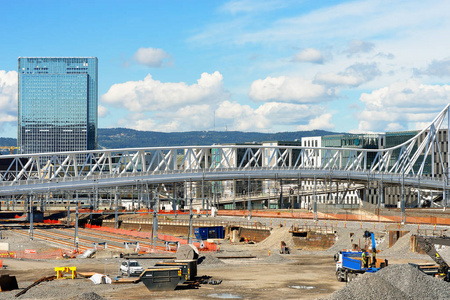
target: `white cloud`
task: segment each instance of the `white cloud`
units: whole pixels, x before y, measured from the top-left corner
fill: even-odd
[[[331,123],[332,115],[333,114],[327,113],[326,113],[310,120],[309,121],[307,125],[301,125],[297,126],[297,130],[300,131],[307,131],[320,129],[323,130],[331,130],[335,128],[334,124]]]
[[[375,45],[372,43],[367,41],[357,40],[351,40],[344,51],[344,53],[345,53],[350,57],[357,54],[364,53],[368,53],[372,51],[374,49]]]
[[[11,123],[17,121],[17,111],[18,89],[18,75],[16,71],[11,71],[7,72],[3,70],[0,70],[0,129],[2,129],[4,123]]]
[[[3,70],[0,70],[0,110],[3,112],[13,112],[17,113],[18,84],[18,75],[16,71],[11,71],[7,72]]]
[[[216,112],[216,117],[222,119],[220,123],[226,123],[231,130],[252,131],[277,131],[294,130],[297,124],[302,124],[307,123],[318,115],[322,115],[325,109],[319,106],[311,105],[287,103],[269,102],[265,103],[254,109],[247,105],[242,105],[236,102],[224,101],[219,107]],[[327,129],[333,127],[326,122],[322,124],[318,124],[317,128],[322,129]],[[320,127],[324,125],[326,127]]]
[[[307,80],[300,77],[291,77],[281,76],[279,77],[267,77],[267,78],[254,81],[251,85],[249,96],[256,101],[274,101],[300,103],[307,103],[323,101],[331,99],[334,95],[334,91],[327,89],[323,86],[312,82],[311,80]]]
[[[446,58],[448,59],[438,60],[434,60],[424,69],[414,69],[414,74],[418,76],[425,75],[439,77],[446,77],[450,76],[450,58]]]
[[[376,64],[376,63],[357,63],[345,69],[345,71],[338,73],[318,73],[315,77],[314,82],[328,85],[333,86],[346,86],[355,87],[372,80],[381,74]]]
[[[318,50],[313,48],[308,48],[303,50],[295,55],[293,60],[297,62],[309,62],[313,63],[322,64],[324,61],[324,57],[322,53]]]
[[[422,125],[431,121],[450,101],[450,85],[428,85],[422,84],[416,80],[410,80],[406,82],[396,82],[386,87],[375,90],[370,93],[363,93],[359,99],[365,104],[365,110],[357,117],[360,121],[359,126],[359,131],[375,131],[379,132],[389,130],[407,130],[416,128],[416,122]]]
[[[154,48],[148,47],[150,48],[139,48],[133,57],[136,62],[143,65],[154,68],[159,68],[163,67],[166,60],[170,58],[170,55],[166,53],[163,49],[158,48]]]
[[[218,130],[223,130],[254,131],[270,132],[281,131],[297,130],[298,124],[309,124],[316,129],[330,129],[335,127],[330,123],[331,115],[325,113],[325,108],[316,105],[312,105],[285,103],[271,102],[265,103],[255,108],[235,102],[225,100],[216,106],[207,104],[185,106],[173,111],[168,110],[160,111],[150,115],[145,113],[135,113],[129,114],[126,118],[119,120],[118,125],[139,130],[147,130],[167,132],[178,131],[213,130],[214,128]],[[318,120],[311,122],[316,117]]]
[[[174,83],[170,82],[164,83],[158,80],[154,80],[150,74],[146,76],[144,80],[127,82],[113,85],[100,99],[103,103],[127,109],[132,112],[145,112],[172,109],[188,105],[207,103],[217,103],[228,96],[223,87],[223,76],[217,71],[211,74],[203,73],[195,84],[189,85],[183,82]]]
[[[98,117],[101,118],[102,118],[108,115],[109,114],[109,110],[104,106],[102,105],[98,105]]]

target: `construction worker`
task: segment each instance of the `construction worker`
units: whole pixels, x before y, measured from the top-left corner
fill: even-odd
[[[366,250],[364,249],[362,249],[362,257],[361,255],[363,267],[367,269],[368,267],[368,258],[366,252]]]

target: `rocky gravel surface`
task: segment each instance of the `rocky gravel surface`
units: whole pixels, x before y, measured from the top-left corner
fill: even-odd
[[[1,292],[0,299],[4,300],[21,299],[58,299],[81,300],[97,300],[104,299],[97,294],[97,293],[109,292],[112,292],[120,287],[118,285],[106,284],[95,285],[91,280],[83,278],[78,278],[74,280],[69,279],[63,280],[55,280],[41,283],[27,291],[26,293],[18,297],[14,297],[22,289],[33,282],[20,282],[19,286],[20,290]],[[96,293],[91,291],[95,289]]]
[[[198,265],[201,265],[202,267],[206,266],[217,265],[221,265],[225,264],[223,261],[216,257],[212,255],[207,254],[205,255],[200,257],[198,261]]]
[[[326,298],[334,300],[341,299],[363,299],[372,300],[384,299],[401,300],[405,299],[421,300],[430,299],[439,300],[450,299],[450,284],[439,279],[427,275],[415,268],[407,264],[401,264],[399,265],[391,265],[375,273],[366,273],[357,277],[357,278],[349,283],[343,288],[333,293],[330,297]]]

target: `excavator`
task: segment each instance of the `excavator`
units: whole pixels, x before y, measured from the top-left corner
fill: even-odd
[[[450,282],[450,277],[449,266],[441,256],[440,256],[435,247],[435,244],[444,245],[450,247],[450,237],[444,236],[437,236],[439,237],[431,236],[415,235],[417,243],[436,263],[438,265],[437,272],[427,272],[423,266],[411,264],[427,274],[433,275],[441,277],[445,281]]]

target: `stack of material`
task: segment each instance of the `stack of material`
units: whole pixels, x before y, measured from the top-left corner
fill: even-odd
[[[198,264],[201,264],[202,266],[217,265],[225,264],[223,261],[216,257],[212,255],[205,255],[198,260]]]
[[[407,264],[405,265],[391,265],[375,273],[368,273],[361,275],[341,289],[332,294],[328,299],[395,299],[399,300],[408,299],[450,299],[450,283],[445,282],[427,275],[415,268]]]

